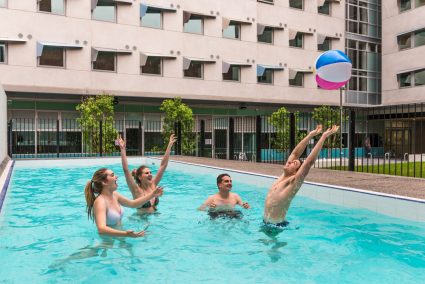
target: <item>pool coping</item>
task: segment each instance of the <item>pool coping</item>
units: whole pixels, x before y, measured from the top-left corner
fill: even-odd
[[[0,177],[0,184],[1,188],[0,195],[0,213],[1,213],[3,205],[9,185],[14,166],[15,162],[14,160],[9,160],[1,176]]]

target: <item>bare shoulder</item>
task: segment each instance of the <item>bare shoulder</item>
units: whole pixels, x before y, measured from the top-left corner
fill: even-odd
[[[99,208],[106,207],[106,201],[103,196],[99,195],[95,200],[93,205],[94,207]]]

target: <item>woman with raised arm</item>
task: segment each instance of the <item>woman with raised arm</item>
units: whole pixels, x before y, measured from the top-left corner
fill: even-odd
[[[132,200],[129,199],[116,192],[118,186],[117,181],[118,177],[109,169],[105,168],[101,168],[95,172],[91,180],[87,182],[85,189],[85,195],[87,206],[88,219],[93,218],[96,224],[99,234],[104,235],[124,237],[131,237],[136,238],[144,236],[144,231],[135,232],[132,230],[120,230],[121,222],[124,212],[122,206],[134,208],[137,208],[144,204],[151,199],[156,198],[161,195],[162,195],[163,191],[161,187],[157,187],[148,193],[136,199]]]
[[[152,172],[147,166],[143,165],[136,169],[130,172],[128,165],[126,154],[126,145],[125,141],[121,138],[118,139],[119,144],[121,151],[122,166],[123,168],[127,184],[131,192],[134,199],[151,194],[155,190],[161,179],[168,165],[169,158],[172,146],[176,142],[176,138],[173,133],[170,137],[168,145],[164,155],[161,162],[159,169],[155,177],[152,176]],[[159,202],[159,197],[149,198],[149,200],[137,209],[139,213],[153,213],[157,210],[157,206]]]

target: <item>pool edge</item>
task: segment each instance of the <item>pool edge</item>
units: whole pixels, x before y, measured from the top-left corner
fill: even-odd
[[[10,160],[6,166],[6,167],[1,177],[0,178],[0,184],[1,188],[0,195],[0,215],[1,213],[4,201],[6,197],[6,195],[10,181],[14,166],[15,162],[14,160]]]

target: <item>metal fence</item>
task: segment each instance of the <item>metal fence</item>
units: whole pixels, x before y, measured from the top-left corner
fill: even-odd
[[[190,135],[194,140],[193,147],[185,150],[180,138],[173,150],[173,154],[181,154],[222,159],[281,164],[285,163],[291,151],[302,138],[320,122],[326,128],[334,124],[341,124],[341,131],[327,140],[316,161],[315,167],[339,170],[353,170],[362,172],[419,177],[425,177],[425,142],[424,123],[425,117],[424,104],[407,105],[361,109],[345,109],[340,117],[338,108],[319,116],[311,112],[297,112],[266,116],[196,116],[193,131]],[[9,155],[15,158],[80,157],[105,156],[119,156],[119,149],[113,144],[118,134],[127,139],[127,155],[159,155],[163,153],[164,144],[162,120],[117,120],[110,122],[80,123],[73,119],[65,119],[59,120],[14,118],[9,121]],[[309,155],[316,141],[311,140],[301,158]],[[176,123],[175,131],[181,139],[181,134],[180,125]]]

